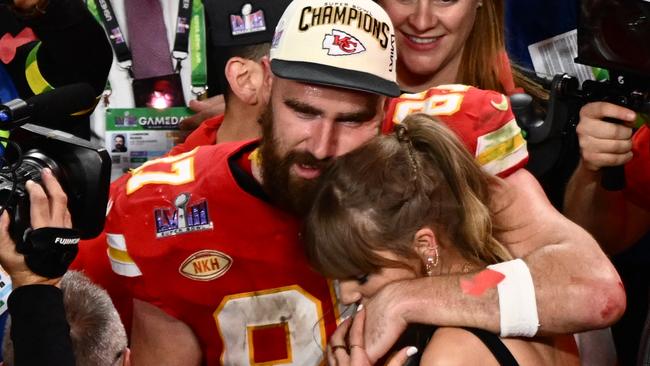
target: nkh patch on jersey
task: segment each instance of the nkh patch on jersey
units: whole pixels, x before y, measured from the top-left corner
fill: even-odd
[[[202,250],[193,254],[182,263],[179,268],[179,273],[188,278],[200,281],[209,281],[220,277],[226,273],[231,266],[233,261],[231,257],[224,253],[214,250]]]

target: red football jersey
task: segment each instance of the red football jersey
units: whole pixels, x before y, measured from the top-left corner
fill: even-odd
[[[167,155],[177,155],[191,150],[198,146],[211,145],[216,144],[217,138],[217,132],[224,118],[224,115],[219,115],[206,120],[201,123],[198,128],[188,135],[184,142],[175,146],[169,151]]]
[[[149,162],[134,171],[121,188],[113,189],[113,203],[107,217],[106,230],[109,247],[109,258],[114,272],[129,279],[129,288],[133,297],[150,302],[190,326],[199,339],[208,365],[229,364],[285,363],[299,365],[316,365],[321,364],[328,335],[336,328],[337,311],[334,291],[329,282],[310,268],[298,239],[299,223],[294,217],[246,191],[235,180],[227,159],[256,144],[249,143],[228,143],[198,148],[186,153]]]
[[[382,128],[382,132],[387,133],[391,131],[395,124],[400,122],[410,114],[415,113],[423,113],[433,116],[452,129],[475,157],[484,170],[492,174],[504,177],[521,168],[525,165],[528,159],[528,154],[524,138],[511,110],[508,98],[500,93],[463,85],[443,85],[420,93],[412,94],[404,94],[390,101]]]
[[[632,160],[625,165],[626,186],[624,192],[627,199],[631,202],[647,210],[650,210],[650,190],[647,188],[650,187],[650,162],[650,130],[647,125],[643,125],[632,137],[632,146],[633,156]]]

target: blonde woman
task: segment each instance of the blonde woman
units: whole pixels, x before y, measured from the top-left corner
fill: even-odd
[[[490,192],[499,191],[500,180],[483,172],[452,132],[426,115],[409,116],[391,135],[378,137],[357,151],[338,159],[321,183],[316,200],[306,221],[304,236],[310,261],[322,275],[340,280],[340,299],[344,304],[364,303],[388,283],[425,276],[436,276],[474,271],[487,265],[512,259],[507,249],[495,239],[492,218],[493,213],[489,207]],[[509,365],[514,364],[555,365],[578,365],[579,361],[572,335],[525,339],[503,339],[484,331],[466,328],[421,326],[411,332],[411,339],[402,340],[421,349],[421,364],[454,364]],[[345,365],[351,362],[349,351],[357,353],[363,348],[345,341],[350,325],[348,320],[332,337],[328,351],[330,365]]]

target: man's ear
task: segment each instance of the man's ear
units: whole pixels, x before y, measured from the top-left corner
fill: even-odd
[[[413,244],[416,252],[421,259],[426,263],[427,258],[434,256],[438,248],[438,245],[435,234],[430,227],[425,227],[418,230],[415,235]]]
[[[254,61],[240,57],[232,57],[227,61],[225,69],[225,76],[234,95],[246,104],[254,105],[260,102],[260,98],[259,94],[260,90],[263,86],[264,80],[264,70],[261,64]]]
[[[129,366],[131,365],[130,356],[130,350],[127,346],[123,352],[123,359],[122,366]]]

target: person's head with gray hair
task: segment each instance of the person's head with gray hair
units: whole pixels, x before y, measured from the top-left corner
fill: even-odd
[[[107,292],[93,283],[81,272],[69,271],[63,277],[61,283],[64,305],[77,365],[109,366],[126,365],[130,364],[126,332],[118,314]],[[10,318],[6,324],[3,346],[4,366],[13,366],[13,345],[9,336]]]

